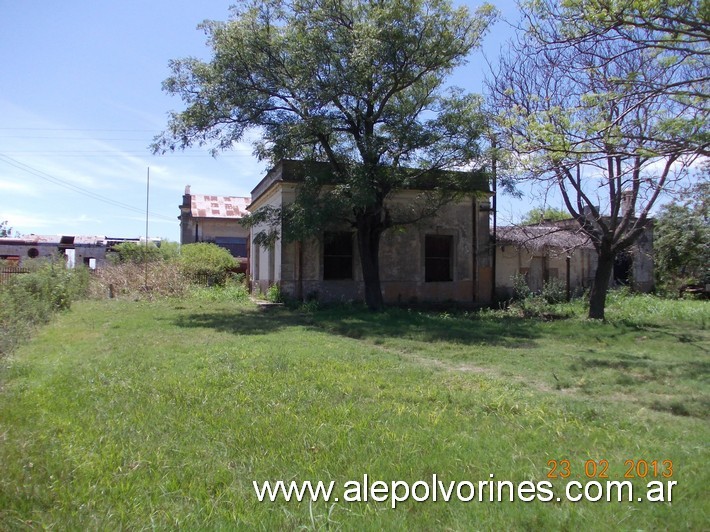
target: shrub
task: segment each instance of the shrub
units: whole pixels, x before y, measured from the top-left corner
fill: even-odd
[[[528,285],[526,277],[522,274],[516,273],[511,278],[513,285],[513,299],[518,301],[527,299],[532,296],[532,292]]]
[[[239,274],[228,278],[224,285],[208,287],[193,285],[190,291],[190,296],[198,300],[213,302],[240,301],[244,301],[248,300],[250,294],[247,286],[245,283],[245,278],[244,274]]]
[[[194,282],[206,284],[210,286],[214,284],[220,285],[224,284],[230,272],[236,269],[238,263],[227,250],[211,243],[195,243],[182,246],[179,260],[181,271]]]
[[[267,300],[273,303],[279,303],[283,302],[283,296],[281,292],[279,284],[273,284],[268,287],[267,291],[265,296]]]
[[[553,278],[543,283],[543,286],[541,294],[542,298],[549,304],[555,304],[565,302],[567,294],[565,283],[558,279]]]
[[[86,268],[66,269],[63,263],[38,261],[29,264],[30,272],[15,275],[9,280],[0,286],[0,354],[6,354],[13,350],[21,340],[30,336],[34,328],[48,322],[54,313],[68,309],[73,301],[87,295],[90,274]]]

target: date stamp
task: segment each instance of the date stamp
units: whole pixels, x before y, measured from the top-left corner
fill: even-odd
[[[652,460],[650,461],[642,459],[636,460],[629,459],[624,461],[625,472],[623,478],[629,479],[638,478],[644,479],[649,478],[670,478],[674,475],[673,461],[668,459],[664,460]],[[605,479],[609,478],[609,461],[605,459],[597,460],[590,459],[579,465],[587,478],[596,478]],[[552,479],[566,479],[573,475],[573,466],[571,461],[566,459],[557,460],[553,459],[547,461],[548,469],[547,478]]]

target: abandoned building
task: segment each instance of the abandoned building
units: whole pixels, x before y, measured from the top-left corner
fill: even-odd
[[[496,275],[496,298],[509,299],[513,294],[513,279],[516,274],[524,276],[530,289],[535,292],[540,291],[545,283],[554,279],[563,284],[570,296],[578,295],[591,287],[595,274],[597,262],[597,253],[588,236],[581,231],[576,221],[570,219],[531,226],[510,226],[497,228],[495,253]],[[653,232],[652,223],[648,226],[628,252],[617,256],[610,282],[610,286],[629,286],[639,292],[650,292],[654,286],[653,255]]]
[[[492,275],[489,232],[490,193],[487,181],[481,178],[474,191],[440,209],[436,216],[415,224],[384,232],[380,244],[380,278],[384,301],[389,303],[440,302],[450,301],[467,304],[484,305],[490,302],[492,295]],[[364,300],[364,286],[356,242],[352,231],[345,228],[338,231],[325,232],[318,238],[294,242],[276,241],[272,247],[253,246],[250,258],[252,290],[265,292],[270,285],[278,284],[283,294],[299,299],[314,297],[322,301]],[[272,169],[253,190],[249,209],[252,213],[264,206],[278,208],[293,202],[306,170],[303,162],[284,160]],[[398,190],[389,200],[393,206],[415,202],[422,190]],[[252,237],[266,226],[253,227]]]
[[[180,206],[180,244],[186,244],[200,242],[209,242],[214,243],[230,251],[233,257],[239,260],[239,271],[245,272],[248,270],[249,230],[241,224],[241,219],[248,213],[247,208],[250,198],[246,197],[192,194],[188,185],[183,196],[183,202]]]
[[[106,259],[107,249],[109,248],[107,238],[102,236],[45,235],[29,235],[15,238],[10,237],[0,238],[0,260],[4,260],[19,266],[28,259],[60,257],[71,266],[81,264],[94,268],[102,266]]]
[[[592,286],[598,257],[592,243],[572,219],[527,226],[498,227],[495,235],[490,233],[491,192],[485,179],[481,177],[463,198],[445,205],[436,215],[414,224],[384,231],[380,245],[380,278],[384,301],[390,303],[443,302],[483,305],[513,297],[513,276],[522,275],[532,291],[540,291],[545,283],[554,280],[566,288],[568,296],[579,295]],[[326,231],[315,238],[292,242],[277,239],[272,246],[265,247],[253,243],[256,234],[269,228],[264,224],[248,229],[240,223],[244,215],[264,207],[278,208],[293,203],[306,175],[314,167],[302,161],[282,160],[252,189],[251,198],[192,194],[188,185],[180,207],[181,243],[212,242],[229,249],[233,256],[242,259],[240,270],[247,271],[252,293],[264,293],[276,283],[284,295],[301,300],[316,298],[322,301],[364,300],[364,285],[354,231],[346,227]],[[648,292],[654,288],[653,255],[653,226],[652,221],[630,250],[617,258],[610,284],[631,286],[635,291]],[[393,208],[418,201],[426,187],[395,191],[388,201]],[[318,172],[329,172],[326,165],[320,164]]]

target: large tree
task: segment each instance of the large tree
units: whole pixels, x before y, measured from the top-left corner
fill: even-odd
[[[614,56],[601,55],[597,58],[601,63],[620,60],[622,55],[643,53],[646,62],[654,69],[663,71],[664,76],[627,76],[613,79],[619,93],[629,91],[649,97],[661,95],[682,108],[692,108],[696,111],[707,111],[710,94],[710,2],[703,0],[525,0],[522,5],[527,30],[549,49],[573,47],[590,51],[598,41],[621,43],[614,50]],[[706,156],[710,156],[708,130],[694,130],[695,136],[656,136],[653,141],[669,143],[671,151],[677,148],[677,141],[691,142]],[[677,124],[681,119],[690,120],[697,115],[689,112],[686,117],[675,117]],[[612,120],[608,126],[616,126]]]
[[[424,179],[430,189],[441,192],[438,199],[450,198],[445,189],[466,187],[450,181],[454,175],[443,170],[470,168],[479,156],[477,143],[483,127],[478,98],[455,90],[444,91],[445,78],[455,67],[464,64],[469,53],[477,46],[494,16],[494,8],[485,4],[472,15],[465,7],[454,9],[448,0],[252,0],[241,3],[228,22],[207,22],[203,25],[214,55],[209,62],[186,58],[171,62],[173,75],[163,84],[166,91],[182,98],[188,108],[172,115],[167,131],[155,140],[154,151],[174,150],[197,144],[211,144],[215,150],[228,149],[253,128],[261,139],[255,143],[256,155],[273,163],[284,157],[326,162],[331,170],[326,180],[318,175],[308,176],[295,205],[280,212],[252,213],[260,220],[270,219],[282,225],[287,219],[293,234],[302,228],[300,238],[318,232],[327,220],[349,223],[356,233],[368,307],[376,309],[382,306],[379,272],[379,246],[381,234],[390,227],[420,218],[425,212],[395,213],[386,201],[392,192]]]
[[[624,30],[639,39],[625,37],[614,29],[563,41],[563,36],[570,33],[569,17],[555,17],[556,10],[535,11],[554,2],[537,2],[526,12],[528,27],[512,42],[509,53],[503,56],[489,86],[499,123],[499,143],[513,156],[519,177],[557,190],[570,214],[590,238],[597,252],[598,264],[590,294],[589,317],[603,319],[608,285],[616,256],[628,249],[647,228],[651,210],[659,197],[674,190],[684,178],[689,167],[698,156],[707,152],[708,107],[698,104],[697,95],[674,95],[658,88],[676,86],[686,73],[683,68],[667,68],[654,49],[638,45],[644,30],[625,26]]]

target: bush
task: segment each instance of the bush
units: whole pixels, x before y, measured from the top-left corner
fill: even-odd
[[[240,301],[245,301],[249,299],[249,291],[245,282],[245,278],[244,274],[239,274],[228,278],[224,285],[208,287],[193,285],[190,291],[191,297],[202,301],[217,302]]]
[[[525,276],[521,274],[514,274],[511,278],[513,285],[513,299],[517,301],[524,300],[532,296],[532,292],[528,285],[527,280]]]
[[[566,301],[566,285],[560,280],[554,278],[544,282],[542,289],[539,294],[534,293],[529,287],[525,276],[516,273],[512,278],[514,293],[514,304],[510,307],[512,311],[521,313],[524,317],[542,317],[547,318],[557,315],[557,310],[553,306]]]
[[[10,280],[0,286],[0,355],[6,354],[12,351],[22,339],[28,338],[37,326],[47,323],[55,312],[69,309],[72,301],[85,296],[88,290],[90,274],[87,268],[66,269],[63,263],[39,261],[28,264],[30,273],[15,274]]]
[[[549,304],[557,304],[566,301],[567,293],[565,283],[558,279],[553,278],[543,283],[543,286],[541,294],[542,298]]]
[[[179,262],[182,273],[194,282],[209,285],[223,285],[227,279],[229,274],[237,268],[238,263],[227,250],[211,243],[195,243],[182,246]]]
[[[273,303],[281,303],[284,301],[283,296],[281,292],[279,284],[272,284],[267,290],[265,296],[266,300]]]
[[[179,244],[175,242],[171,242],[166,240],[157,245],[153,242],[144,243],[130,242],[124,242],[113,247],[113,252],[109,256],[111,262],[115,263],[125,263],[142,264],[175,259],[179,256],[180,248]]]

